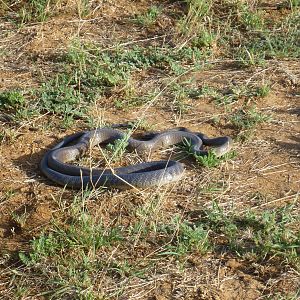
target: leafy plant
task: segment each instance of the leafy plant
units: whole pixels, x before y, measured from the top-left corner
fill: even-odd
[[[43,22],[46,20],[50,13],[50,0],[29,0],[28,3],[22,6],[18,13],[21,25],[25,24],[29,22],[37,21],[39,22]]]
[[[292,9],[297,7],[300,6],[300,0],[289,0],[290,7],[292,8]]]
[[[21,107],[23,107],[25,103],[25,99],[22,93],[18,90],[11,90],[13,91],[9,91],[0,93],[0,108],[17,110],[18,109]]]
[[[200,165],[209,168],[215,167],[219,165],[222,161],[234,158],[237,154],[233,151],[232,151],[220,157],[217,157],[213,151],[213,149],[209,151],[208,151],[207,155],[199,155],[197,154],[193,151],[191,142],[189,140],[185,139],[183,143],[183,148],[188,154],[193,156]]]
[[[216,35],[213,33],[207,30],[202,30],[201,33],[198,34],[197,37],[194,38],[192,42],[192,46],[194,46],[200,48],[211,47],[214,43],[216,40]]]
[[[42,110],[52,113],[62,115],[65,124],[71,124],[74,118],[80,118],[85,115],[86,107],[92,101],[104,95],[108,95],[118,88],[120,92],[120,96],[115,101],[115,105],[119,108],[138,106],[148,101],[152,94],[138,95],[131,76],[132,73],[142,69],[147,69],[153,66],[171,73],[180,73],[184,72],[186,64],[194,64],[200,54],[197,49],[185,48],[175,52],[169,47],[162,48],[148,47],[149,48],[135,47],[127,49],[118,48],[112,51],[102,51],[95,44],[74,42],[65,58],[68,63],[63,69],[63,71],[54,78],[43,84],[36,92],[36,96],[39,100],[38,106]]]
[[[84,94],[77,90],[75,85],[73,79],[65,75],[59,75],[53,80],[51,80],[46,83],[42,84],[41,88],[36,92],[39,99],[39,108],[45,111],[62,115],[67,116],[82,117],[85,110],[82,104],[85,99]]]
[[[240,129],[251,129],[255,127],[257,125],[266,122],[270,122],[271,120],[271,116],[267,115],[264,114],[257,111],[256,108],[252,108],[249,110],[239,110],[236,114],[232,115],[230,119],[233,125]]]
[[[116,229],[113,229],[107,232],[101,223],[95,222],[88,214],[81,213],[81,215],[76,218],[68,228],[64,229],[56,227],[54,231],[49,233],[43,233],[38,239],[34,239],[32,243],[32,251],[27,255],[21,251],[20,258],[25,264],[33,264],[44,261],[54,256],[61,255],[67,257],[71,254],[72,250],[76,250],[80,249],[88,251],[91,249],[94,251],[104,246],[108,246],[115,240],[121,239],[121,237]]]
[[[268,96],[271,90],[271,89],[269,85],[260,85],[262,86],[258,86],[256,90],[256,96],[264,98],[264,97]]]
[[[250,29],[254,30],[258,30],[263,28],[263,19],[261,15],[256,11],[251,10],[246,4],[242,4],[239,9],[240,9],[241,15],[241,20],[242,24],[246,27],[246,29],[250,30]]]
[[[261,66],[265,65],[266,61],[265,63],[266,54],[264,50],[263,52],[260,48],[258,52],[252,44],[251,48],[248,48],[245,46],[239,49],[238,50],[236,53],[236,57],[242,66],[249,67],[257,66],[257,65]]]
[[[134,20],[136,23],[145,27],[149,26],[155,23],[162,11],[161,7],[155,6],[151,6],[147,11],[146,13],[139,15],[136,16]]]
[[[24,227],[29,216],[28,212],[27,212],[25,208],[24,212],[20,213],[14,212],[11,213],[11,217],[13,221],[14,221],[22,228]]]
[[[197,0],[186,0],[185,2],[186,2],[188,7],[188,11],[186,15],[179,21],[178,25],[180,32],[184,37],[186,39],[191,39],[196,38],[197,40],[198,35],[203,29],[204,25],[203,21],[205,17],[209,12],[211,8],[212,3],[211,1]]]
[[[115,143],[109,144],[107,145],[107,149],[111,151],[112,153],[112,155],[110,155],[110,161],[118,161],[121,159],[125,152],[128,145],[129,134],[127,135],[125,135],[123,139],[119,139],[114,142]]]
[[[179,217],[175,217],[172,221],[172,225],[166,228],[168,232],[170,231],[176,230],[172,242],[172,244],[167,247],[167,251],[160,253],[160,255],[172,255],[183,256],[191,252],[197,252],[201,254],[205,254],[210,250],[211,246],[209,239],[209,231],[203,228],[203,226],[199,224],[198,226],[194,225],[187,224],[187,222],[182,222]]]
[[[271,211],[268,210],[261,213],[248,212],[244,215],[238,215],[233,212],[226,215],[216,202],[211,209],[206,212],[206,225],[215,233],[212,235],[223,234],[227,240],[225,243],[230,249],[237,252],[245,257],[250,254],[254,254],[258,260],[264,260],[276,256],[286,260],[300,268],[300,262],[297,252],[300,245],[300,235],[294,230],[292,225],[297,223],[297,217],[292,213],[293,205]]]

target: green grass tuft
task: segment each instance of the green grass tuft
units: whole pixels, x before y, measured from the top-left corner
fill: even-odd
[[[1,92],[0,95],[0,109],[16,110],[24,106],[25,102],[25,99],[22,93],[18,90],[11,90],[13,91]]]
[[[162,8],[157,6],[151,6],[144,14],[138,15],[134,18],[134,22],[144,27],[147,27],[153,25],[162,13]]]
[[[259,124],[272,121],[271,120],[271,116],[261,113],[256,110],[256,108],[252,108],[252,109],[246,111],[242,109],[233,115],[232,115],[230,119],[233,125],[237,127],[239,129],[252,129],[256,127]]]

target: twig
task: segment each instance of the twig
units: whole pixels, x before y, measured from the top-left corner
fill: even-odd
[[[252,210],[256,209],[261,208],[270,204],[273,204],[281,201],[286,200],[290,198],[295,197],[295,201],[298,198],[299,194],[299,192],[296,193],[292,195],[285,196],[281,198],[270,201],[257,206],[252,207],[251,210]],[[244,209],[246,210],[242,210],[241,213],[243,213],[249,210],[250,209]]]

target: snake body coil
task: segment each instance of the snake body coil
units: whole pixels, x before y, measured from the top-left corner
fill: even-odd
[[[184,172],[184,168],[181,163],[174,161],[156,161],[141,163],[125,167],[116,168],[112,170],[108,169],[102,169],[86,168],[68,164],[88,151],[90,148],[102,143],[107,144],[122,139],[126,139],[125,133],[114,129],[106,128],[101,128],[92,131],[77,133],[67,137],[58,144],[43,157],[40,167],[42,172],[51,180],[61,185],[77,189],[88,187],[99,187],[101,186],[114,187],[122,189],[132,187],[143,188],[160,185],[179,180]],[[203,146],[213,146],[216,156],[220,156],[228,152],[232,146],[232,139],[229,137],[220,137],[211,139],[203,134],[190,132],[188,129],[180,128],[181,129],[170,130],[155,134],[152,134],[148,140],[141,140],[130,138],[127,141],[129,149],[139,152],[147,152],[184,142],[186,140],[190,142],[191,147],[191,151],[198,155],[208,155],[207,151],[203,150]]]

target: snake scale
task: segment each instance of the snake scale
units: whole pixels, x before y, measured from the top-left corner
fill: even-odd
[[[98,187],[103,186],[124,189],[132,187],[143,188],[160,185],[176,181],[180,179],[184,171],[183,164],[176,161],[154,161],[141,163],[125,167],[121,167],[113,169],[105,169],[87,168],[73,165],[69,163],[87,152],[90,148],[100,144],[108,144],[121,139],[126,139],[126,134],[121,131],[111,128],[104,127],[93,130],[73,134],[65,138],[53,148],[45,154],[40,165],[41,171],[51,180],[61,185],[75,189],[79,189],[89,187]],[[198,155],[208,155],[207,151],[203,149],[205,145],[212,147],[216,156],[221,156],[229,151],[232,146],[232,138],[225,136],[226,137],[208,138],[205,134],[192,132],[185,128],[179,128],[148,135],[148,139],[135,139],[130,137],[127,141],[129,150],[134,150],[140,153],[144,153],[184,142],[186,140],[190,142],[192,152]]]

